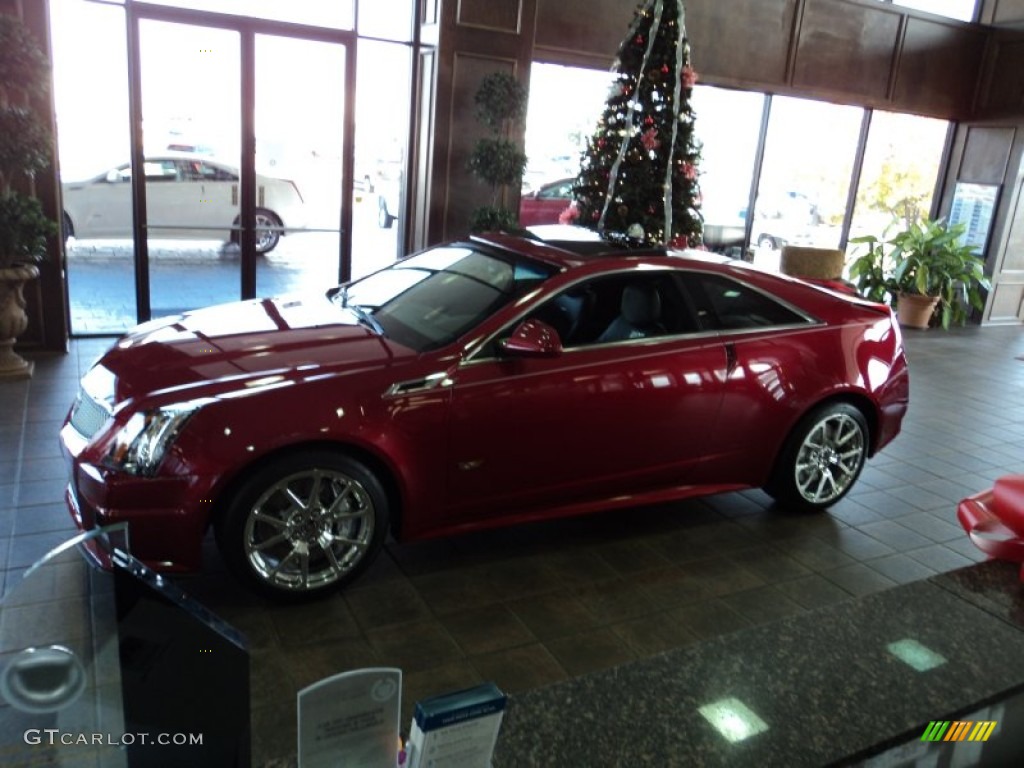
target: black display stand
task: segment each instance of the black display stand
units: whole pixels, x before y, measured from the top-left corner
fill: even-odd
[[[0,757],[2,765],[101,765],[105,768],[247,768],[250,764],[250,724],[249,653],[240,634],[164,578],[130,557],[123,531],[96,530],[79,536],[50,552],[10,587],[0,604],[0,742],[11,746]]]

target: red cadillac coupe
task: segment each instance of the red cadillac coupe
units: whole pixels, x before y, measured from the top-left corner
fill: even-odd
[[[332,590],[356,577],[377,555],[387,536],[411,539],[760,486],[787,507],[824,509],[848,493],[867,459],[897,435],[908,404],[908,375],[901,335],[889,308],[736,262],[695,252],[625,249],[563,226],[526,236],[490,235],[434,247],[357,281],[303,298],[259,299],[153,320],[124,335],[87,373],[60,436],[72,470],[66,500],[81,529],[128,521],[133,554],[155,569],[174,572],[199,568],[202,537],[212,525],[226,564],[248,585],[271,596],[299,598]]]

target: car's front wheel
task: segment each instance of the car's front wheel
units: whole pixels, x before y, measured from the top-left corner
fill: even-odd
[[[811,510],[825,509],[841,499],[850,489],[859,475],[867,456],[869,441],[869,433],[866,421],[860,410],[847,403],[827,403],[811,411],[798,424],[784,447],[766,491],[784,505]]]
[[[378,222],[378,226],[383,229],[391,229],[396,219],[396,217],[390,213],[386,199],[381,195],[379,199]]]
[[[364,464],[345,455],[328,451],[303,451],[281,457],[248,478],[240,487],[216,526],[218,544],[227,566],[245,583],[265,595],[279,599],[299,600],[327,593],[351,581],[371,563],[383,545],[389,525],[389,502],[378,478]]]

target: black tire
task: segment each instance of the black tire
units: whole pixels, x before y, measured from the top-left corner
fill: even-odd
[[[785,506],[808,511],[824,510],[844,497],[853,486],[863,467],[869,448],[869,431],[865,417],[859,409],[847,403],[833,402],[818,406],[803,417],[792,432],[778,458],[771,478],[764,490]]]
[[[775,250],[778,246],[776,241],[771,235],[763,234],[759,236],[757,243],[758,246],[769,250]]]
[[[340,453],[318,449],[288,454],[259,469],[240,485],[215,527],[218,546],[228,568],[252,590],[277,600],[297,602],[327,594],[354,580],[377,556],[388,533],[390,514],[387,495],[375,474],[359,461]],[[329,540],[342,538],[346,543]]]
[[[390,214],[386,201],[383,197],[379,197],[378,226],[383,229],[391,229],[396,219],[396,217]]]

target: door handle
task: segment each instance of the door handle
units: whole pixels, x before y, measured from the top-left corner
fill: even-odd
[[[726,377],[728,378],[735,369],[738,363],[738,359],[736,354],[735,345],[732,343],[726,343],[725,346],[726,360],[727,366]]]

